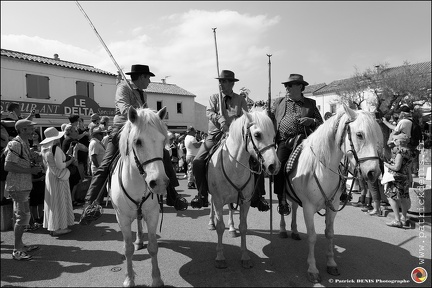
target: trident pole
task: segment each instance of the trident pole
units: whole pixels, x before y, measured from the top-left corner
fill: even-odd
[[[78,7],[81,11],[85,17],[88,21],[90,25],[93,29],[95,33],[99,39],[101,43],[109,55],[112,60],[114,64],[117,68],[122,77],[125,81],[130,89],[133,90],[130,84],[127,80],[125,75],[120,67],[116,61],[108,48],[99,34],[96,29],[92,22],[84,10],[78,2],[79,1],[75,1]]]
[[[215,47],[216,57],[217,73],[217,77],[219,77],[219,68],[218,51],[217,46],[216,33],[216,29],[218,28],[212,28],[214,35]],[[220,85],[218,83],[219,93],[219,112],[221,116],[223,115],[222,111],[223,111],[222,105],[223,101],[222,93]]]
[[[272,189],[273,175],[269,175],[269,184],[270,204],[270,245],[272,245],[273,231],[273,225],[272,200]],[[268,73],[269,77],[268,99],[267,111],[268,115],[269,116],[270,116],[271,110],[270,106],[271,104],[271,62],[270,58],[273,54],[266,54],[268,57],[268,65],[269,69]]]

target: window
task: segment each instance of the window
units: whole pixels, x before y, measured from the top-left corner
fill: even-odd
[[[90,82],[82,81],[76,81],[76,95],[80,95],[88,97],[94,100],[94,84]]]
[[[177,114],[182,114],[182,103],[180,102],[178,103],[177,104]]]
[[[28,74],[26,74],[26,76],[27,98],[46,99],[50,99],[49,90],[49,77],[36,75]]]
[[[156,110],[159,111],[161,108],[162,110],[162,101],[157,101],[156,105],[157,104]]]

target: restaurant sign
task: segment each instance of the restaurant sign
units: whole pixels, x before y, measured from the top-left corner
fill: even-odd
[[[32,102],[2,100],[1,103],[2,110],[5,111],[9,103],[14,102],[18,103],[21,107],[21,113],[29,113],[33,110],[36,110],[36,113],[43,114],[72,115],[73,114],[77,115],[88,116],[94,113],[98,113],[101,116],[105,115],[110,116],[115,116],[115,109],[113,108],[100,107],[94,100],[88,97],[79,95],[75,95],[67,98],[60,104]]]

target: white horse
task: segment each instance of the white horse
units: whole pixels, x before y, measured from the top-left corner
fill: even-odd
[[[274,144],[275,132],[271,119],[268,117],[266,112],[260,109],[249,112],[244,111],[243,115],[232,122],[229,131],[229,135],[226,140],[215,152],[211,157],[208,168],[208,177],[209,193],[211,196],[211,218],[214,219],[218,237],[218,243],[216,249],[217,255],[215,264],[217,268],[226,268],[227,265],[223,251],[222,238],[225,229],[225,225],[223,219],[223,208],[225,204],[236,203],[240,205],[240,221],[239,228],[241,236],[241,249],[242,253],[241,260],[243,268],[249,268],[253,267],[246,245],[247,217],[254,188],[253,172],[249,166],[249,159],[251,156],[260,161],[261,165],[268,174],[276,174],[280,167],[280,163],[277,157]],[[230,211],[230,220],[232,220],[232,211]],[[212,216],[213,210],[216,215]]]
[[[127,269],[127,274],[123,286],[127,287],[135,286],[134,280],[135,276],[132,265],[132,258],[134,251],[132,240],[131,224],[137,217],[139,222],[145,220],[148,230],[148,251],[151,257],[152,267],[152,286],[163,286],[157,258],[158,247],[156,235],[156,231],[159,219],[159,198],[166,194],[166,190],[169,180],[165,173],[163,162],[163,148],[167,139],[167,131],[161,120],[166,114],[165,107],[156,113],[148,108],[135,110],[132,106],[128,112],[128,120],[119,135],[119,150],[121,156],[115,168],[111,179],[110,196],[123,237]],[[142,235],[140,230],[137,235]]]
[[[334,221],[340,202],[340,196],[345,187],[343,179],[346,175],[342,175],[338,170],[342,157],[347,157],[350,166],[358,168],[364,179],[373,183],[380,174],[379,158],[383,145],[383,136],[380,127],[371,113],[363,111],[355,111],[344,105],[336,114],[321,125],[302,143],[302,148],[297,162],[298,164],[287,176],[286,188],[290,191],[287,196],[291,197],[292,193],[291,186],[302,203],[304,217],[308,235],[309,251],[307,261],[309,265],[308,270],[308,280],[316,284],[321,281],[314,254],[314,248],[317,238],[314,225],[314,214],[325,208],[325,220],[326,226],[325,235],[329,242],[327,254],[327,272],[332,275],[340,275],[334,257],[334,246],[333,242],[334,232]],[[300,238],[297,230],[296,213],[298,206],[297,202],[292,201],[292,221],[291,226],[293,239],[299,240]],[[280,233],[284,238],[286,233],[284,216],[281,216]]]

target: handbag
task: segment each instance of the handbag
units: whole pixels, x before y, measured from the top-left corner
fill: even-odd
[[[384,167],[384,172],[383,176],[381,180],[381,184],[384,184],[395,181],[393,174],[392,175],[389,171],[389,168],[385,166]]]

